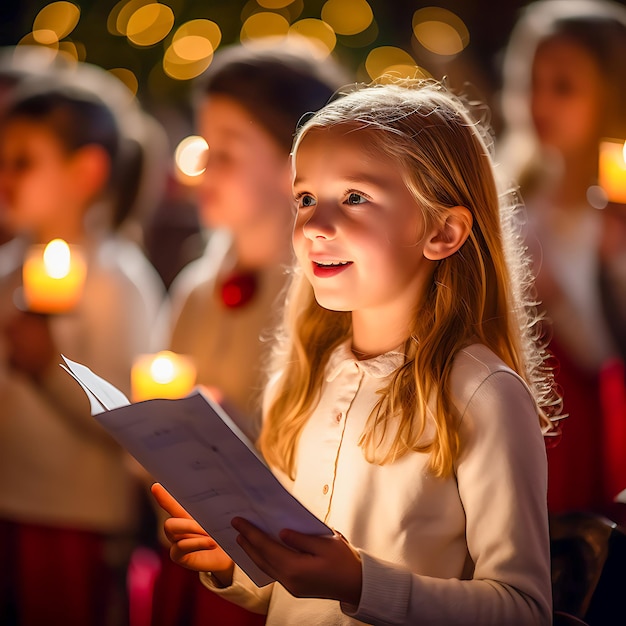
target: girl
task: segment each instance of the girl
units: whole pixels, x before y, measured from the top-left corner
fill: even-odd
[[[27,626],[48,623],[74,625],[125,624],[127,619],[124,595],[126,561],[136,530],[139,486],[126,465],[125,454],[92,419],[89,404],[58,367],[60,352],[93,363],[128,393],[131,363],[137,354],[151,350],[151,334],[164,294],[157,274],[136,246],[116,236],[108,219],[117,203],[117,170],[121,137],[112,109],[93,93],[76,85],[69,76],[55,75],[52,83],[40,78],[19,88],[5,113],[0,138],[0,201],[12,232],[26,243],[44,244],[57,237],[83,247],[88,267],[82,297],[76,309],[64,315],[38,315],[16,309],[13,296],[21,280],[21,268],[0,277],[0,527],[0,622]]]
[[[526,7],[513,32],[505,56],[502,106],[506,124],[499,155],[504,171],[513,179],[519,181],[528,213],[527,241],[532,253],[538,295],[550,323],[551,351],[559,362],[556,379],[563,391],[564,411],[570,416],[563,424],[563,438],[548,451],[549,483],[548,502],[551,512],[585,508],[613,516],[617,511],[612,506],[613,497],[626,485],[626,466],[623,453],[624,437],[621,423],[625,417],[616,396],[604,398],[606,412],[602,411],[602,391],[608,364],[619,355],[619,340],[624,328],[624,310],[616,307],[626,289],[620,245],[604,246],[605,230],[617,243],[621,224],[615,207],[601,211],[593,206],[593,186],[597,184],[599,143],[603,137],[626,138],[626,8],[606,0],[541,0]]]
[[[287,299],[284,326],[276,352],[260,444],[264,456],[298,498],[337,532],[334,538],[306,536],[284,529],[278,541],[238,517],[232,521],[244,549],[276,582],[258,590],[159,484],[152,488],[158,502],[174,516],[164,523],[174,561],[200,572],[204,584],[223,596],[268,615],[268,624],[429,624],[522,625],[551,623],[550,561],[546,504],[546,463],[542,429],[550,426],[549,414],[557,401],[542,365],[544,354],[534,341],[532,309],[527,298],[528,272],[514,229],[513,206],[499,203],[487,141],[461,101],[435,83],[372,85],[330,103],[300,128],[293,152],[296,217],[293,240],[298,263]]]

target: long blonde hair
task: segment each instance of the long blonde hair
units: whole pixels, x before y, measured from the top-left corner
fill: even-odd
[[[366,130],[382,152],[397,163],[406,184],[422,211],[427,226],[442,223],[450,206],[466,206],[474,217],[470,236],[458,252],[438,263],[433,280],[414,318],[410,335],[404,344],[405,363],[395,371],[366,424],[360,443],[368,461],[384,464],[412,451],[430,453],[430,468],[436,476],[450,476],[459,448],[456,416],[451,397],[449,381],[454,357],[460,349],[475,341],[485,344],[528,383],[536,399],[540,423],[547,431],[559,404],[545,360],[546,354],[537,337],[535,305],[530,295],[531,275],[517,228],[517,201],[511,192],[499,198],[494,177],[490,137],[471,116],[465,103],[434,81],[412,81],[399,84],[378,84],[356,90],[333,101],[303,124],[296,136],[294,154],[304,136],[312,129],[343,125]],[[284,319],[273,357],[272,372],[277,378],[259,444],[268,463],[293,476],[297,443],[305,423],[319,397],[326,363],[332,349],[351,336],[351,313],[326,310],[316,303],[311,285],[296,268],[287,296]],[[401,417],[390,446],[381,446],[392,415]],[[423,437],[429,414],[434,419],[435,437],[425,442]]]

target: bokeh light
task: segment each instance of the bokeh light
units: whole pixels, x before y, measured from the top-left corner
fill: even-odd
[[[136,96],[138,89],[138,80],[134,73],[130,69],[124,68],[113,68],[107,71],[111,73],[127,87],[131,95]]]
[[[303,37],[313,44],[314,48],[319,51],[319,58],[323,58],[331,53],[336,46],[337,38],[332,28],[325,22],[321,20],[312,18],[307,18],[298,21],[291,25],[288,32],[289,37],[296,36]]]
[[[169,6],[158,3],[151,3],[137,9],[130,17],[126,26],[126,36],[132,43],[138,46],[150,46],[155,44],[164,39],[170,32],[174,24],[174,14],[172,10]]]
[[[354,35],[367,29],[373,21],[373,12],[369,3],[365,0],[328,0],[322,7],[321,15],[322,19],[329,24],[336,33],[343,35]]]
[[[143,7],[154,3],[154,0],[123,0],[115,5],[111,12],[107,21],[107,25],[111,33],[123,36],[127,35],[128,24],[132,16],[135,12]]]
[[[210,58],[221,42],[222,34],[218,25],[214,22],[204,19],[196,19],[185,23],[176,30],[171,43],[173,49],[178,58],[183,59],[189,62],[195,62]]]
[[[394,76],[403,77],[413,77],[422,73],[412,56],[407,52],[400,48],[392,46],[382,46],[372,50],[367,56],[365,62],[365,67],[368,74],[371,79],[377,79],[384,74],[393,73]]]
[[[286,7],[291,4],[295,0],[256,0],[259,5],[264,8],[269,9],[281,9]]]
[[[174,155],[174,161],[176,168],[176,176],[179,181],[185,184],[194,184],[200,182],[200,176],[206,169],[206,160],[209,147],[206,141],[202,136],[192,135],[186,137],[180,141],[175,150]]]
[[[426,7],[415,12],[413,18],[413,33],[418,42],[427,50],[433,53],[444,56],[451,56],[459,53],[469,44],[469,31],[463,20],[454,13],[446,9],[438,7]]]
[[[240,39],[243,44],[258,39],[269,37],[276,37],[287,36],[289,29],[289,22],[283,16],[276,13],[268,12],[262,12],[254,14],[247,18],[242,27],[240,35]]]
[[[78,23],[80,18],[80,11],[79,7],[72,3],[64,1],[50,3],[42,8],[34,19],[33,26],[33,32],[35,40],[45,45],[52,43],[51,38],[56,38],[57,42],[67,36],[74,30]]]
[[[56,53],[59,49],[59,40],[55,37],[50,39],[49,43],[44,43],[44,41],[38,40],[32,31],[20,39],[17,45],[20,46],[39,46],[43,48],[48,48]],[[38,33],[38,38],[45,40],[48,38]],[[46,31],[47,33],[51,33],[53,31]]]

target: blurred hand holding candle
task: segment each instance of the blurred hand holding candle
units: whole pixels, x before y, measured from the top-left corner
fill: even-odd
[[[78,247],[68,245],[63,239],[54,239],[46,245],[33,245],[27,250],[22,271],[24,304],[29,311],[40,313],[67,313],[75,308],[81,297],[87,269],[86,262],[82,253]]]
[[[131,394],[134,402],[155,398],[174,399],[186,396],[194,387],[196,380],[196,369],[192,361],[189,357],[168,351],[162,351],[155,354],[147,354],[141,355],[136,358],[131,371]]]
[[[603,189],[609,202],[622,204],[626,204],[626,141],[622,140],[607,140],[600,142],[599,158],[598,181],[599,186]]]

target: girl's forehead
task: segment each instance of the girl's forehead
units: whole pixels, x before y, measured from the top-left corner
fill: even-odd
[[[326,149],[332,149],[336,147],[347,147],[359,149],[366,153],[384,157],[382,149],[376,139],[375,131],[363,124],[353,123],[343,123],[320,127],[313,127],[305,131],[298,141],[294,153],[297,157],[297,152],[304,151]]]

